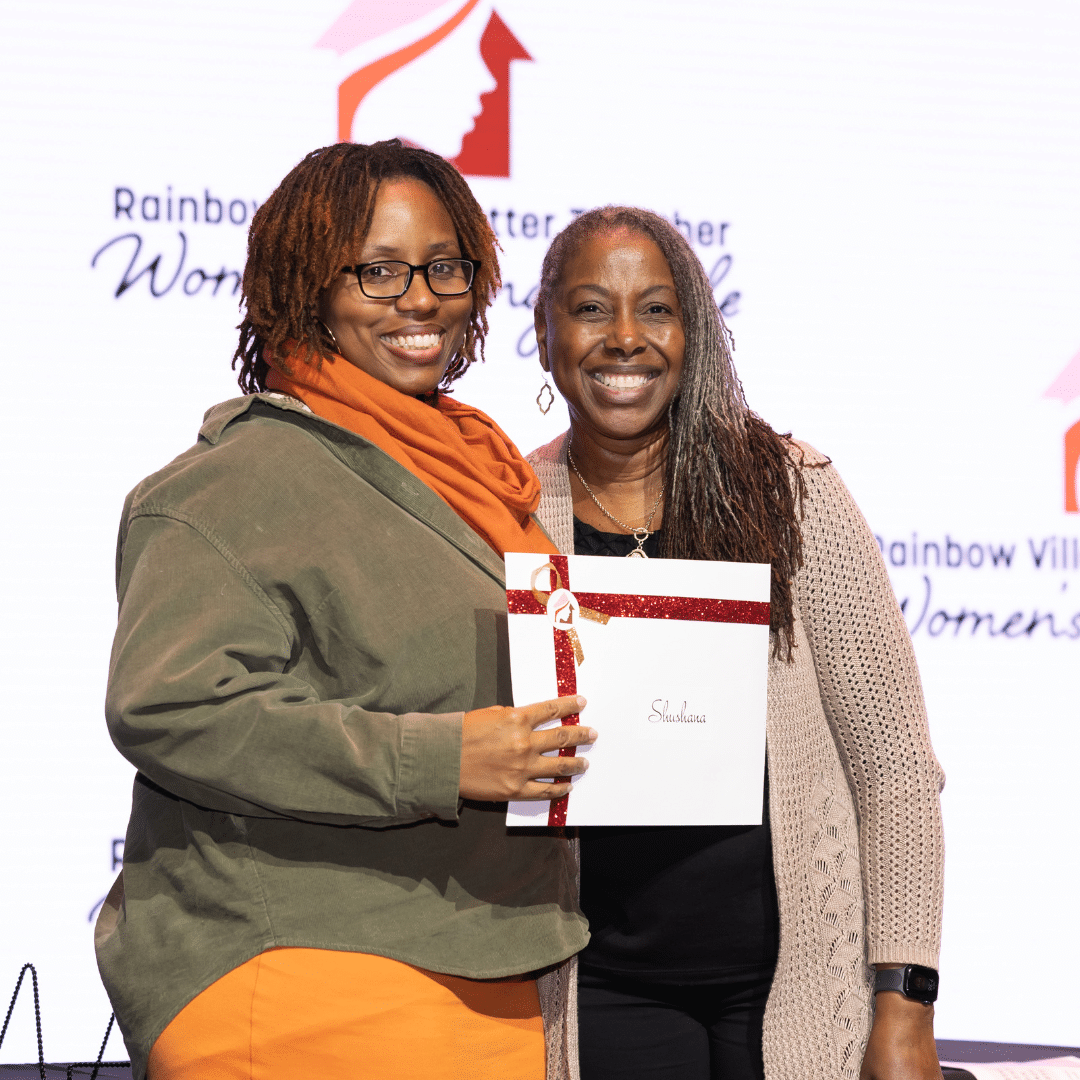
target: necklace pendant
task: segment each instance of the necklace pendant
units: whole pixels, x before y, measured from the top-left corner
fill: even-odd
[[[637,548],[628,554],[627,558],[648,558],[643,548],[645,542],[648,538],[650,534],[647,528],[641,527],[636,529],[632,530],[632,534],[637,544]]]

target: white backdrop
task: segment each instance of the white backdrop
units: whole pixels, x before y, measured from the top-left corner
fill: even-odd
[[[90,912],[111,884],[127,819],[132,771],[108,744],[101,712],[114,615],[113,546],[124,493],[191,443],[205,407],[237,393],[229,367],[238,316],[234,286],[252,210],[306,151],[338,138],[338,85],[366,67],[376,80],[346,131],[359,140],[398,133],[474,165],[483,157],[466,137],[474,119],[494,140],[487,171],[509,137],[509,174],[470,179],[502,238],[505,290],[493,310],[487,362],[458,385],[459,396],[491,411],[526,451],[564,428],[562,406],[542,418],[532,401],[540,387],[528,300],[548,237],[579,209],[614,200],[642,204],[685,224],[715,282],[737,342],[736,360],[753,408],[831,454],[880,538],[915,636],[938,753],[946,769],[947,895],[938,1035],[951,1038],[1080,1045],[1074,971],[1080,959],[1074,899],[1080,879],[1075,802],[1080,640],[1079,517],[1064,510],[1064,436],[1080,419],[1080,290],[1080,7],[1064,0],[666,0],[495,0],[505,35],[481,58],[493,2],[480,0],[447,32],[465,0],[403,2],[244,0],[39,0],[0,11],[0,79],[3,83],[0,294],[8,353],[3,382],[4,717],[0,744],[1,994],[27,959],[41,972],[47,1057],[58,1061],[93,1054],[110,1011],[92,961]],[[22,1004],[0,1058],[34,1059],[31,1010]],[[509,70],[510,123],[497,120]]]

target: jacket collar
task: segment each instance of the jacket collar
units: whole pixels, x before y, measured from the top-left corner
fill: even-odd
[[[199,431],[199,437],[214,445],[218,442],[224,429],[233,421],[250,410],[255,403],[260,401],[281,410],[307,413],[313,416],[310,409],[298,399],[285,394],[270,392],[263,392],[227,400],[212,407],[205,412],[203,423]]]

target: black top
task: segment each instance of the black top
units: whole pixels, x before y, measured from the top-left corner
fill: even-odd
[[[575,517],[574,522],[574,533],[575,555],[593,555],[626,557],[637,548],[637,541],[632,535],[601,532]],[[658,557],[661,531],[657,530],[651,533],[644,542],[643,549],[648,558]]]
[[[582,853],[581,902],[593,938],[579,958],[584,967],[652,982],[710,984],[768,976],[775,967],[779,945],[779,915],[773,870],[766,770],[764,822],[761,826],[590,827],[579,829]],[[638,545],[631,535],[603,533],[574,518],[575,554],[626,556]],[[656,557],[660,534],[656,531],[643,545],[647,555]]]

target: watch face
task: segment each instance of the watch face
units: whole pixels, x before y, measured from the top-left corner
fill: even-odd
[[[936,1001],[939,980],[938,974],[934,969],[918,965],[908,965],[905,970],[904,991],[905,995],[926,1002]]]

